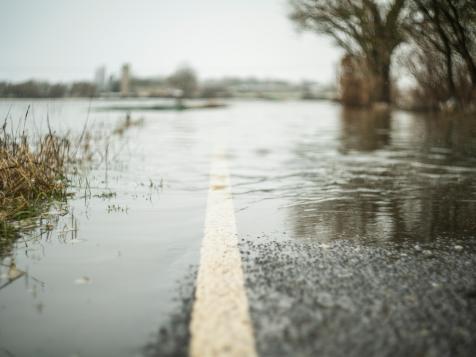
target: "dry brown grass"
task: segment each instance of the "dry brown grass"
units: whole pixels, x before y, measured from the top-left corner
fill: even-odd
[[[0,133],[0,228],[5,226],[12,221],[34,216],[45,202],[54,199],[65,199],[67,192],[66,165],[69,157],[70,143],[68,139],[57,136],[52,133],[40,136],[35,140],[24,133],[18,134],[8,133],[5,124]]]
[[[72,188],[75,193],[84,182],[81,175],[87,172],[87,168],[105,166],[106,182],[110,150],[110,129],[106,134],[100,130],[89,131],[86,124],[79,138],[74,137],[69,134],[64,136],[57,135],[50,129],[48,133],[43,135],[38,134],[32,135],[18,129],[8,129],[6,120],[0,130],[0,257],[3,248],[18,238],[21,233],[25,233],[42,225],[53,203],[64,202],[70,195],[68,188]],[[143,120],[133,120],[128,117],[113,133],[120,135],[130,127],[142,124]],[[87,178],[85,190],[89,187]]]

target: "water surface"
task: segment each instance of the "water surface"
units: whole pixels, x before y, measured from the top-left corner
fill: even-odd
[[[320,243],[340,239],[376,244],[390,240],[407,244],[431,240],[475,239],[476,230],[476,118],[456,119],[431,117],[396,111],[391,113],[343,110],[339,105],[328,102],[301,102],[231,101],[229,107],[181,112],[132,112],[132,118],[144,118],[144,126],[131,128],[121,137],[110,134],[127,113],[95,109],[120,104],[113,101],[58,100],[54,101],[0,101],[0,117],[7,116],[19,124],[30,104],[28,129],[39,133],[47,129],[44,118],[48,115],[52,127],[59,132],[81,133],[86,121],[93,132],[112,137],[105,142],[109,151],[107,173],[103,162],[90,172],[88,189],[76,186],[76,197],[69,202],[69,214],[60,218],[52,232],[40,238],[25,237],[1,253],[3,280],[11,261],[28,274],[0,291],[0,347],[14,355],[56,356],[79,355],[127,356],[139,354],[173,310],[177,283],[188,274],[190,265],[197,265],[206,207],[209,163],[217,142],[225,142],[231,169],[232,185],[239,232],[251,238],[265,234],[273,238],[287,237]],[[113,198],[95,197],[113,191]],[[140,103],[156,103],[149,99]]]

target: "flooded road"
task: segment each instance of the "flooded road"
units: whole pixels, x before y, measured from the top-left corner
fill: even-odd
[[[328,102],[231,101],[227,108],[169,112],[132,112],[132,118],[144,118],[144,124],[107,141],[109,155],[107,173],[103,164],[89,172],[87,188],[80,184],[65,216],[60,217],[53,230],[42,236],[20,239],[0,252],[2,282],[7,280],[10,262],[27,274],[0,290],[0,353],[7,355],[63,356],[74,355],[128,356],[146,354],[174,354],[186,345],[189,310],[181,305],[191,299],[206,211],[210,158],[217,141],[226,144],[237,225],[252,319],[255,326],[258,351],[261,355],[285,355],[297,350],[298,354],[351,355],[353,350],[333,348],[343,341],[362,341],[356,352],[376,355],[381,344],[402,346],[401,354],[415,350],[427,355],[442,355],[453,350],[452,341],[462,344],[461,356],[475,344],[467,333],[476,327],[475,301],[471,294],[476,285],[474,272],[476,235],[476,118],[453,119],[430,117],[402,112],[368,112],[344,110],[338,105]],[[32,130],[45,131],[44,117],[48,114],[53,129],[80,133],[85,122],[97,132],[111,133],[127,113],[97,109],[111,105],[111,101],[6,101],[0,102],[0,116],[20,120],[31,103]],[[402,345],[401,329],[434,337],[449,336],[445,346],[432,350],[426,336]],[[370,338],[384,316],[394,334],[382,329],[381,340]],[[451,334],[439,316],[439,305],[444,307],[446,321],[454,322]],[[185,284],[190,287],[181,301],[176,301],[178,289]],[[177,326],[170,326],[171,314],[183,315]],[[432,298],[427,311],[423,306],[425,297]],[[370,313],[359,313],[365,305]],[[415,317],[399,320],[398,315]],[[278,312],[282,319],[272,319]]]
[[[257,115],[255,123],[251,114],[241,121],[241,129],[245,132],[232,153],[235,193],[237,202],[243,202],[239,210],[255,203],[278,209],[276,214],[281,216],[278,223],[272,222],[276,229],[293,232],[295,237],[328,241],[339,238],[384,241],[418,240],[430,241],[440,237],[465,237],[474,235],[476,230],[476,125],[474,120],[458,121],[417,116],[407,113],[371,113],[352,111],[343,111],[340,107],[329,104],[302,103],[296,111],[291,104],[276,105],[268,104],[269,111]],[[277,203],[264,202],[271,199],[281,201]]]

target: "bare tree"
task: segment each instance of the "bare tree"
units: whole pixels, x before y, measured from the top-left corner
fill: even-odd
[[[187,67],[183,67],[175,71],[171,76],[167,78],[167,82],[173,87],[181,91],[181,96],[185,98],[189,98],[194,94],[197,89],[198,85],[197,77],[194,70]]]
[[[432,4],[435,10],[441,11],[444,21],[444,25],[450,35],[450,40],[453,47],[461,56],[465,62],[471,79],[473,90],[476,90],[476,0],[432,0]]]
[[[410,0],[409,5],[407,31],[410,42],[416,47],[417,57],[408,60],[414,64],[409,67],[422,90],[439,102],[443,102],[451,98],[462,104],[476,94],[476,2],[472,0]],[[439,71],[444,66],[445,71]],[[427,70],[420,70],[426,66]],[[430,85],[433,80],[434,84]]]
[[[433,0],[413,0],[410,4],[408,31],[412,40],[419,49],[426,53],[427,58],[431,56],[431,52],[436,51],[444,58],[446,73],[446,82],[448,89],[449,95],[454,94],[456,91],[453,66],[454,56],[449,36],[443,24],[442,14],[438,7],[433,8],[433,4],[437,3]]]
[[[372,97],[373,101],[390,102],[391,98],[390,90],[391,86],[390,79],[390,72],[393,50],[404,40],[403,21],[403,16],[405,0],[391,0],[384,2],[376,0],[289,0],[292,8],[290,18],[298,23],[302,29],[313,30],[331,37],[336,41],[338,45],[351,54],[363,56],[374,81]]]

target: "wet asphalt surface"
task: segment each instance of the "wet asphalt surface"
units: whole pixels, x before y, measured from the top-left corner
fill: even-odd
[[[312,241],[295,240],[285,235],[281,237],[262,235],[253,239],[243,236],[239,239],[248,297],[259,356],[472,356],[476,348],[476,275],[473,270],[476,263],[476,239],[455,241],[449,246],[445,240],[428,243],[363,243],[342,240],[323,244]],[[189,275],[180,285],[175,312],[170,315],[169,322],[158,330],[157,338],[143,350],[146,356],[187,356],[189,339],[188,326],[193,300],[193,267]]]
[[[338,241],[327,244],[319,244],[285,239],[276,241],[264,236],[256,240],[242,239],[241,249],[246,275],[246,283],[256,335],[257,346],[260,356],[473,356],[476,349],[476,276],[473,271],[476,261],[476,241],[455,242],[451,245],[437,241],[429,244],[410,244],[400,245],[390,244],[368,245],[347,241]]]

